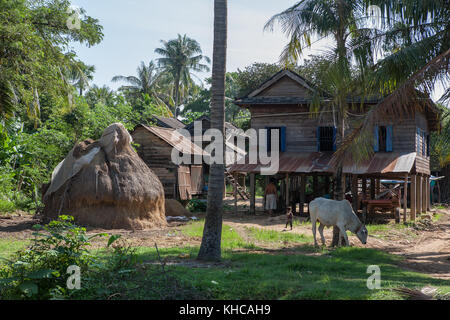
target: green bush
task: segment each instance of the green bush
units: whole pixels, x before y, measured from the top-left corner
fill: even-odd
[[[0,267],[0,298],[25,299],[47,299],[70,296],[71,292],[66,288],[67,274],[68,267],[74,265],[79,267],[81,272],[85,272],[96,262],[93,256],[87,249],[92,238],[99,236],[106,236],[106,234],[97,234],[90,236],[86,236],[86,229],[72,224],[73,217],[64,215],[44,226],[37,225],[33,226],[37,231],[33,234],[34,238],[31,245],[27,248],[19,251],[4,265]]]
[[[191,199],[188,204],[187,207],[187,209],[191,212],[205,212],[207,208],[207,204],[206,201],[203,201],[199,199]]]

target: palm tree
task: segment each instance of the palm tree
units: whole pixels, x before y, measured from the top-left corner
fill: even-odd
[[[360,19],[363,15],[365,7],[363,0],[356,0],[352,1],[342,0],[327,1],[323,0],[302,0],[286,10],[272,17],[265,25],[265,29],[273,30],[273,26],[277,22],[281,25],[283,32],[290,37],[290,41],[281,53],[280,60],[287,66],[291,66],[297,62],[305,47],[310,47],[314,42],[324,38],[331,37],[334,41],[335,47],[329,59],[334,62],[330,64],[329,73],[329,79],[332,83],[327,86],[333,88],[331,103],[324,103],[322,97],[315,98],[324,108],[333,110],[337,117],[337,143],[344,141],[347,113],[350,106],[347,102],[347,97],[353,90],[353,80],[350,62],[353,56],[361,68],[365,68],[371,61],[362,54],[366,52],[348,50],[350,44],[358,38],[365,35],[368,28],[362,28]],[[335,198],[340,200],[344,199],[344,184],[342,170],[342,161],[338,161],[335,177]],[[337,245],[339,238],[339,229],[333,228],[333,245]],[[317,109],[317,105],[310,106]]]
[[[110,89],[110,88],[106,86],[100,87],[94,84],[89,90],[86,94],[85,96],[88,103],[91,107],[95,106],[95,104],[100,103],[107,105],[113,98],[114,96],[114,91]]]
[[[338,150],[335,157],[340,158],[354,154],[353,150],[359,150],[365,153],[372,148],[370,139],[367,138],[375,122],[384,119],[400,117],[409,111],[406,107],[424,100],[417,95],[430,94],[437,82],[441,81],[446,89],[440,101],[446,102],[450,96],[449,80],[450,56],[450,8],[445,0],[428,1],[414,0],[392,1],[382,0],[372,2],[380,7],[384,26],[384,30],[370,35],[355,45],[356,50],[366,51],[370,48],[385,47],[390,51],[372,67],[374,75],[370,85],[384,96],[383,100],[368,112],[361,125],[345,138],[344,142]],[[418,107],[424,107],[420,103]]]
[[[143,62],[137,67],[137,76],[125,76],[119,75],[112,78],[113,82],[125,81],[130,85],[120,87],[119,90],[123,91],[126,94],[130,95],[133,99],[140,98],[144,95],[147,95],[156,101],[158,105],[165,106],[171,114],[169,106],[172,102],[171,99],[161,89],[161,84],[162,74],[158,71],[154,62],[150,60],[148,66]]]
[[[89,87],[89,81],[93,80],[93,75],[95,71],[95,66],[91,65],[87,65],[80,61],[78,61],[72,65],[69,71],[69,79],[72,84],[77,88],[78,88],[80,96],[82,96],[85,89]]]
[[[211,127],[220,130],[223,137],[224,129],[225,105],[225,85],[226,63],[227,35],[227,0],[214,0],[214,33],[213,56],[212,84],[211,89],[212,93],[211,106]],[[208,189],[207,210],[201,246],[198,256],[198,260],[220,260],[221,256],[221,243],[222,221],[223,205],[224,183],[224,161],[219,164],[211,164]]]
[[[174,91],[173,98],[175,105],[175,114],[178,107],[181,103],[180,87],[190,88],[192,81],[192,71],[199,72],[209,72],[209,67],[210,59],[202,54],[201,47],[197,41],[186,36],[187,35],[181,36],[179,33],[177,39],[167,41],[161,40],[163,47],[155,49],[155,52],[163,57],[157,59],[158,65],[164,72],[171,76],[174,84]],[[202,64],[204,60],[207,64]]]

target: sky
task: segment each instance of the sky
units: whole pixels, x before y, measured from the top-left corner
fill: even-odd
[[[154,53],[154,49],[161,46],[160,39],[168,40],[176,38],[178,34],[186,34],[200,43],[204,55],[212,58],[213,38],[213,0],[72,0],[73,5],[84,8],[89,16],[99,19],[99,23],[103,26],[104,39],[101,43],[90,48],[79,45],[72,46],[82,61],[90,65],[95,65],[96,69],[93,83],[101,86],[106,85],[116,90],[121,84],[111,82],[112,77],[116,75],[135,75],[137,66],[143,61],[147,63],[151,60],[157,59],[158,55]],[[270,17],[293,5],[296,1],[290,0],[229,0],[228,5],[228,33],[227,72],[235,71],[239,68],[242,69],[254,62],[265,62],[272,63],[277,62],[282,49],[287,42],[286,38],[278,27],[272,32],[263,30],[264,25]],[[202,79],[209,77],[210,73],[197,74]]]
[[[93,83],[99,86],[106,85],[115,90],[123,83],[114,83],[110,80],[117,75],[136,75],[136,70],[141,61],[147,62],[157,59],[158,55],[154,53],[154,49],[161,46],[160,40],[168,40],[176,38],[178,34],[186,35],[200,43],[204,55],[212,58],[213,38],[213,0],[72,0],[73,5],[84,8],[89,16],[98,19],[103,28],[104,38],[101,43],[90,48],[77,44],[72,46],[82,61],[96,68]],[[273,32],[262,30],[269,18],[295,4],[297,0],[228,0],[228,36],[227,71],[232,72],[246,67],[255,62],[275,63],[288,40],[279,27],[275,27]],[[318,54],[330,48],[331,42],[326,39],[313,44],[313,50],[305,50],[303,58],[307,58],[311,54]],[[438,85],[432,97],[436,101],[444,92],[442,85]],[[196,74],[201,79],[210,77],[210,73]]]

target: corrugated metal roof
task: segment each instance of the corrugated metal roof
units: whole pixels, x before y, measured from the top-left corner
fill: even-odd
[[[188,154],[198,155],[209,154],[203,151],[202,148],[191,142],[191,140],[177,133],[175,129],[158,127],[149,127],[144,125],[140,125],[168,143],[179,151]]]
[[[344,162],[343,169],[343,173],[358,174],[394,173],[407,173],[411,171],[416,157],[416,153],[401,154],[389,152],[390,153],[376,153],[372,158],[357,164],[354,163]],[[310,173],[315,172],[332,173],[336,170],[329,164],[332,157],[332,152],[293,153],[284,152],[280,154],[278,164],[279,168],[278,173]],[[262,165],[259,163],[257,164],[235,164],[230,167],[229,172],[239,172],[260,173]],[[245,161],[248,162],[248,157]]]
[[[185,127],[185,124],[177,119],[175,118],[168,118],[160,116],[153,115],[153,116],[156,120],[160,122],[159,125],[164,125],[164,127],[166,127],[176,129],[180,129]]]
[[[392,152],[383,152],[381,153],[375,153],[372,158],[361,162],[357,164],[344,161],[343,173],[361,174],[384,173],[406,173],[410,172],[414,164],[416,156],[416,152],[404,154]]]

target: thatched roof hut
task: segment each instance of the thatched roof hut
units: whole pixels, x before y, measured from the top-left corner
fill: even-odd
[[[160,180],[131,147],[131,136],[122,124],[116,123],[106,128],[102,136],[98,141],[86,140],[76,145],[67,156],[55,169],[52,175],[51,183],[44,196],[44,215],[46,219],[52,219],[61,214],[73,215],[77,222],[81,224],[105,228],[143,229],[158,226],[166,225],[164,190]]]

